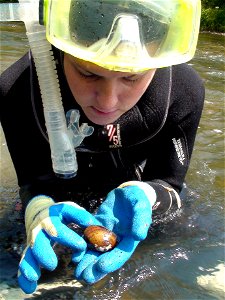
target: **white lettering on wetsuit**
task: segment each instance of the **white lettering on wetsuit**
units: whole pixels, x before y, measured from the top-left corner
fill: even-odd
[[[174,137],[172,140],[175,147],[175,148],[179,162],[183,165],[184,165],[185,156],[183,150],[182,144],[180,139],[176,140]]]

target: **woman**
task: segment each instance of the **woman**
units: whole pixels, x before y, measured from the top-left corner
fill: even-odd
[[[201,80],[194,70],[184,63],[192,58],[196,46],[200,15],[199,11],[200,1],[145,1],[135,1],[69,1],[63,8],[58,1],[45,1],[44,20],[47,30],[47,38],[53,46],[54,57],[56,62],[64,109],[75,132],[83,132],[76,118],[72,121],[76,108],[79,112],[81,122],[95,129],[92,134],[88,133],[76,150],[78,169],[76,177],[64,179],[54,174],[50,156],[50,149],[38,82],[31,51],[3,73],[1,77],[1,91],[2,97],[1,120],[7,143],[16,171],[25,213],[25,221],[27,236],[27,245],[20,263],[18,277],[21,288],[27,293],[31,293],[36,289],[41,267],[53,271],[57,265],[57,258],[52,248],[52,243],[57,242],[73,249],[72,261],[78,264],[74,273],[77,279],[93,283],[121,267],[132,255],[140,241],[146,238],[154,216],[162,217],[181,206],[180,193],[188,169],[204,101],[204,88]],[[105,253],[89,250],[83,238],[66,226],[70,223],[75,223],[84,228],[90,225],[102,225],[115,232],[120,239],[114,250]]]

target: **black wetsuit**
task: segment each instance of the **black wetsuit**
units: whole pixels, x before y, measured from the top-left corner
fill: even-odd
[[[108,127],[92,124],[81,111],[80,123],[87,122],[95,128],[94,132],[91,136],[86,138],[77,150],[78,168],[78,173],[75,178],[66,180],[58,178],[53,174],[49,143],[44,137],[41,131],[46,132],[42,105],[39,88],[34,66],[27,54],[4,72],[1,77],[1,121],[7,143],[17,174],[21,197],[25,204],[34,196],[40,194],[46,194],[51,196],[57,201],[63,201],[72,200],[89,209],[99,205],[98,199],[105,196],[108,192],[123,182],[131,180],[142,180],[152,185],[156,189],[159,213],[166,211],[170,205],[172,192],[168,193],[168,188],[173,188],[179,193],[182,187],[189,165],[195,138],[204,102],[204,88],[201,80],[194,70],[186,64],[158,69],[149,87],[136,105],[113,124]],[[78,107],[70,91],[60,64],[58,64],[58,71],[64,107],[65,111]],[[55,55],[59,62],[59,55],[56,50]]]

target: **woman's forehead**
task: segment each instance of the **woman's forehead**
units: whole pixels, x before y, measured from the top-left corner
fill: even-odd
[[[72,55],[66,54],[65,53],[66,58],[67,56],[71,62],[78,68],[97,75],[99,76],[106,77],[130,77],[138,75],[140,75],[140,76],[145,74],[148,73],[149,70],[144,71],[140,72],[122,72],[109,70],[105,68],[99,66],[95,64],[88,61],[82,60],[78,58],[73,57]]]

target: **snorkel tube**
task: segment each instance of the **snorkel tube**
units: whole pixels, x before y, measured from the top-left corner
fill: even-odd
[[[93,133],[93,128],[88,126],[86,123],[79,127],[79,111],[73,110],[68,113],[68,117],[69,125],[67,126],[61,95],[57,73],[51,45],[47,40],[45,26],[39,24],[39,0],[19,0],[19,5],[15,6],[9,6],[8,13],[9,18],[8,21],[15,17],[14,21],[23,21],[25,24],[26,32],[31,50],[33,56],[40,87],[43,105],[46,127],[48,135],[51,151],[52,164],[55,174],[60,177],[65,179],[74,177],[77,173],[78,168],[75,150],[74,148],[80,145],[84,138]],[[3,17],[1,12],[1,20],[6,21],[7,16]]]

